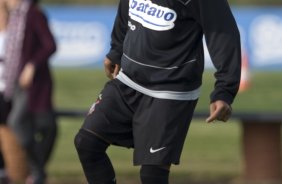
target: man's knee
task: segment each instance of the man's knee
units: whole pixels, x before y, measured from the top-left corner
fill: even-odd
[[[115,174],[113,168],[109,159],[106,153],[106,149],[110,145],[104,141],[100,138],[94,134],[86,130],[82,129],[81,129],[75,137],[74,143],[78,153],[80,161],[87,179],[90,184],[115,184]]]
[[[91,132],[84,129],[80,129],[78,133],[76,135],[74,141],[75,146],[78,153],[80,157],[84,155],[86,156],[89,154],[93,155],[91,156],[102,154],[100,153],[105,153],[107,148],[108,148],[109,144],[104,141]]]

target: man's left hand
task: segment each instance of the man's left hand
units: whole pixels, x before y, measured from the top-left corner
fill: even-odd
[[[210,116],[205,121],[209,123],[214,121],[217,120],[225,122],[229,119],[232,113],[232,109],[230,105],[225,102],[221,100],[218,100],[210,104]]]

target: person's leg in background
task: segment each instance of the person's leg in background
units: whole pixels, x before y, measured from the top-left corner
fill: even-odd
[[[54,113],[50,111],[48,112],[37,113],[33,115],[33,118],[35,126],[35,153],[40,156],[39,157],[39,158],[44,170],[53,150],[55,143],[55,142],[57,135],[57,125]]]
[[[27,95],[26,91],[22,90],[19,88],[17,88],[14,95],[12,103],[13,107],[9,115],[8,120],[8,124],[9,126],[15,134],[18,141],[23,148],[25,150],[30,171],[33,184],[40,184],[44,183],[45,178],[45,174],[43,168],[41,161],[40,163],[39,155],[36,154],[35,149],[35,138],[34,140],[35,131],[33,114],[27,111]],[[27,179],[31,181],[31,179]]]
[[[7,183],[8,181],[7,174],[5,169],[5,165],[2,153],[2,151],[0,151],[0,183],[3,184]]]
[[[35,128],[32,116],[32,114],[28,113],[25,116],[18,121],[13,121],[13,124],[12,129],[14,132],[20,144],[23,148],[26,153],[26,157],[30,171],[30,176],[27,181],[33,181],[29,183],[36,184],[43,184],[45,179],[45,175],[42,164],[40,160],[40,155],[37,154],[35,148],[35,139],[34,137],[35,133]]]
[[[6,118],[6,104],[3,97],[2,93],[0,93],[0,126],[5,126]],[[2,183],[4,184],[7,179],[7,175],[5,169],[5,164],[2,152],[2,146],[0,146],[1,147],[0,152],[0,183],[2,184]]]
[[[47,175],[46,170],[46,165],[50,157],[53,150],[56,138],[57,132],[57,126],[54,114],[51,110],[50,112],[32,113],[30,117],[31,117],[30,121],[34,126],[32,135],[33,135],[30,147],[27,152],[31,171],[31,178],[29,178],[27,183],[38,184],[42,184],[46,182]],[[26,148],[28,146],[26,143]]]
[[[7,117],[11,107],[11,103],[5,100],[3,94],[4,93],[0,93],[0,128],[8,126],[6,124]],[[3,152],[3,147],[1,146],[1,147],[0,150],[0,182],[1,184],[5,184],[9,182],[9,180],[5,167],[5,162]],[[0,144],[2,146],[3,140],[0,140],[1,143]],[[0,137],[2,137],[1,134]]]

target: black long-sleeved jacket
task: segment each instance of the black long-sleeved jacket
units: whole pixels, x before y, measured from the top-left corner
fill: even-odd
[[[199,95],[199,91],[202,81],[202,75],[204,67],[204,56],[202,39],[204,34],[213,64],[217,70],[215,74],[216,79],[215,88],[211,95],[211,101],[223,100],[231,105],[238,90],[240,80],[241,58],[240,36],[236,23],[226,0],[128,0],[120,0],[118,11],[112,33],[111,51],[106,56],[116,64],[121,64],[122,69],[117,78],[131,87],[154,97],[181,100],[187,100],[196,99]]]

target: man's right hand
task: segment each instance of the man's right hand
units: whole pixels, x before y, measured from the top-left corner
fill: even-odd
[[[120,65],[116,64],[113,64],[109,58],[108,60],[107,56],[104,60],[104,65],[106,76],[111,79],[114,79],[117,75],[120,70]]]

